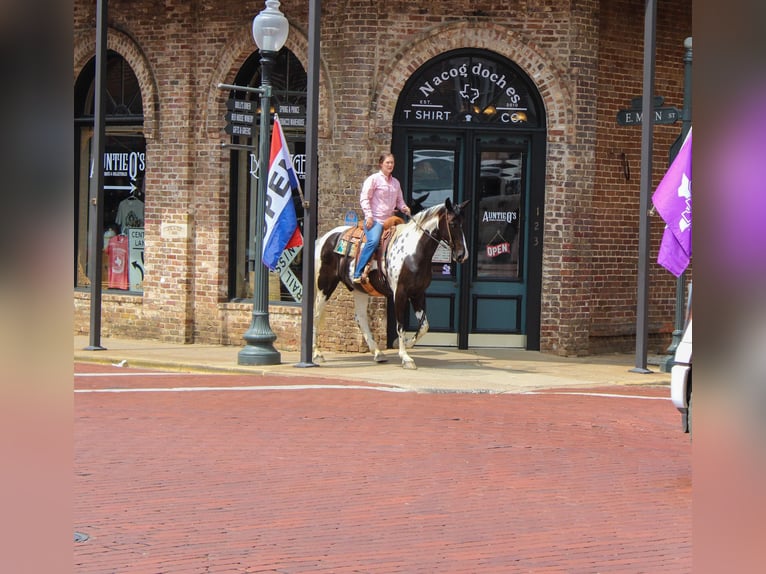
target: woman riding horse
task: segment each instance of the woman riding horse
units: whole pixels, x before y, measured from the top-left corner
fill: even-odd
[[[394,154],[384,152],[379,159],[379,171],[369,176],[364,182],[360,197],[360,202],[364,217],[364,232],[366,236],[366,241],[354,270],[353,281],[356,285],[362,282],[362,272],[377,248],[383,232],[383,225],[386,220],[393,215],[397,208],[406,215],[410,215],[410,209],[404,201],[400,183],[392,174],[395,164]]]
[[[399,343],[399,354],[404,368],[416,369],[415,363],[407,352],[428,330],[428,323],[425,312],[426,290],[430,284],[432,275],[432,258],[439,245],[448,246],[453,260],[461,264],[468,259],[468,250],[462,226],[467,201],[454,206],[448,198],[443,204],[436,205],[414,215],[408,223],[397,225],[386,246],[385,253],[381,260],[382,269],[377,269],[376,278],[385,282],[385,289],[393,299]],[[350,227],[342,226],[329,231],[318,240],[315,253],[316,289],[312,360],[317,363],[325,362],[317,342],[323,319],[325,306],[338,285],[341,281],[353,294],[355,305],[355,318],[362,332],[375,361],[381,362],[386,360],[375,341],[369,327],[367,309],[370,295],[362,285],[354,284],[350,273],[353,257],[348,255],[341,240]],[[410,302],[419,323],[418,331],[410,338],[406,338],[404,327]]]

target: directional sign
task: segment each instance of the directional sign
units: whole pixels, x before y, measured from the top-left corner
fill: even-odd
[[[251,113],[246,113],[230,111],[225,114],[225,119],[227,122],[248,125],[252,125],[255,119],[255,115]]]
[[[305,106],[301,105],[291,104],[279,104],[277,108],[277,112],[281,118],[284,116],[306,116],[306,110]]]
[[[225,115],[226,124],[225,131],[228,135],[247,137],[252,137],[253,126],[256,120],[257,102],[249,100],[240,100],[232,98],[227,100],[226,105],[228,111]]]
[[[250,125],[236,124],[228,123],[225,127],[225,131],[228,135],[248,137],[252,137],[252,126]]]
[[[681,110],[672,107],[653,108],[654,120],[654,124],[672,124],[681,119]],[[642,125],[642,110],[630,109],[618,110],[617,117],[617,123],[620,125]]]
[[[226,101],[226,106],[228,110],[246,112],[254,113],[257,109],[257,102],[250,100],[240,100],[231,98]]]

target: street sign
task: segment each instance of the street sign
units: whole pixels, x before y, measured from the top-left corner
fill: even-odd
[[[253,126],[260,126],[259,102],[255,100],[243,100],[231,98],[226,101],[226,107],[228,111],[225,115],[226,126],[225,131],[228,135],[248,137],[253,137]],[[305,128],[306,114],[306,105],[290,104],[278,104],[275,110],[278,114],[283,128]]]
[[[277,108],[277,112],[280,116],[280,120],[283,116],[306,116],[306,110],[305,106],[301,105],[291,104],[279,104]]]
[[[236,124],[228,123],[225,127],[225,131],[228,135],[248,137],[252,137],[252,126],[250,125]]]
[[[255,115],[250,113],[246,113],[236,112],[230,111],[225,114],[225,121],[232,123],[248,125],[252,125],[255,119]]]
[[[300,279],[290,270],[290,265],[303,248],[303,245],[283,250],[278,260],[275,270],[279,274],[281,282],[290,293],[294,301],[301,302],[302,298],[303,287]]]
[[[227,123],[225,127],[225,133],[235,136],[252,137],[252,129],[255,122],[257,109],[255,101],[245,100],[240,100],[231,98],[226,101],[226,106],[229,111],[225,115],[225,120]]]
[[[681,111],[673,107],[661,107],[652,109],[655,124],[673,124],[681,119]],[[642,125],[642,109],[624,109],[617,112],[617,123],[620,125]]]
[[[250,100],[240,100],[231,98],[226,101],[226,106],[228,110],[254,113],[257,109],[257,102]]]

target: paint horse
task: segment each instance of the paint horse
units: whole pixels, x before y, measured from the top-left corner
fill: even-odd
[[[345,253],[343,242],[352,228],[347,226],[336,227],[318,239],[315,254],[316,284],[312,360],[317,363],[325,362],[317,343],[318,332],[322,327],[325,307],[340,282],[353,292],[356,321],[376,362],[383,362],[387,360],[375,342],[368,323],[368,303],[371,296],[389,296],[394,305],[399,351],[403,367],[409,369],[417,368],[407,351],[428,331],[429,326],[425,311],[426,291],[432,279],[432,259],[438,247],[444,245],[449,248],[452,260],[461,263],[468,259],[468,251],[463,228],[464,213],[468,201],[455,205],[448,198],[444,203],[430,207],[412,216],[409,221],[394,226],[389,237],[384,233],[378,253],[370,259],[370,272],[364,274],[362,284],[353,284],[352,279],[356,257]],[[419,323],[416,333],[408,339],[405,335],[405,322],[410,302]],[[361,250],[361,242],[356,249]]]

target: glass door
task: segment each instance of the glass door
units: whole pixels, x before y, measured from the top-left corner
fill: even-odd
[[[540,242],[538,235],[530,235],[530,229],[541,224],[540,218],[530,213],[533,205],[530,182],[532,139],[523,135],[513,136],[465,130],[450,132],[408,132],[404,151],[405,161],[398,176],[403,184],[407,202],[415,212],[443,202],[447,197],[456,203],[469,199],[468,214],[464,227],[470,250],[469,260],[463,264],[452,263],[447,248],[438,249],[433,259],[432,282],[426,293],[426,308],[430,331],[420,340],[419,345],[433,346],[528,348],[528,314],[540,297],[528,299],[529,292],[537,293],[533,278],[538,274]],[[406,330],[413,331],[419,326],[411,309]],[[389,345],[395,340],[394,320],[389,316]]]
[[[472,256],[469,260],[465,289],[468,328],[462,339],[469,346],[525,347],[526,342],[526,295],[527,259],[525,255],[527,220],[527,165],[529,160],[528,143],[522,138],[503,138],[479,136],[474,139],[472,201],[473,224],[471,231]]]
[[[411,135],[408,139],[407,153],[406,200],[414,213],[438,204],[443,204],[448,197],[454,204],[463,200],[463,140],[461,136],[448,134],[436,136],[430,134],[421,136]],[[457,346],[460,322],[460,296],[461,266],[450,261],[450,250],[441,245],[435,253],[432,263],[432,282],[427,292],[426,306],[429,325],[428,341],[422,344]],[[407,330],[417,330],[418,323],[410,307]]]

